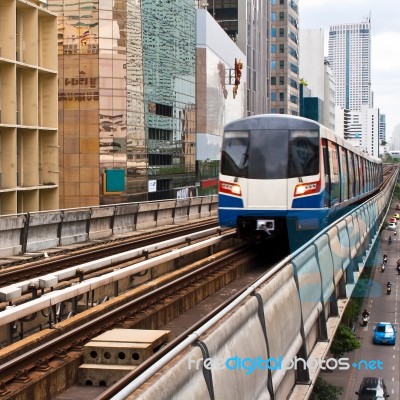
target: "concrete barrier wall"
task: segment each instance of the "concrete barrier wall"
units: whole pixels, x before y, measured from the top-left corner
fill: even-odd
[[[26,222],[27,215],[18,215],[16,216],[6,216],[1,219],[0,240],[0,253],[2,248],[6,249],[7,253],[11,255],[18,254],[21,252],[21,234]]]
[[[388,189],[319,235],[292,255],[289,261],[274,267],[273,271],[267,273],[267,282],[260,286],[255,285],[249,289],[254,296],[250,296],[239,306],[220,322],[218,326],[202,337],[202,342],[206,344],[211,357],[225,360],[237,356],[251,360],[260,357],[264,359],[282,357],[287,360],[292,360],[300,355],[311,356],[318,342],[324,344],[327,353],[332,337],[328,337],[327,331],[328,319],[337,320],[338,297],[350,297],[359,274],[379,233],[389,206],[392,189]],[[210,368],[212,391],[216,398],[236,398],[269,399],[272,389],[276,399],[288,399],[296,384],[300,381],[307,385],[316,379],[317,373],[307,369],[299,375],[299,371],[278,369],[271,371],[257,369],[248,375],[244,369]],[[163,373],[151,386],[141,387],[136,399],[150,399],[161,398],[187,399],[187,387],[201,387],[202,391],[198,398],[212,398],[205,393],[205,379],[189,370],[190,357],[194,357],[193,350],[182,355],[177,365],[168,364]],[[185,382],[182,389],[178,380]],[[266,323],[263,331],[262,318]],[[260,306],[262,311],[260,318]]]
[[[14,215],[0,216],[0,257],[7,257],[56,247],[60,245],[65,246],[92,240],[108,238],[114,235],[121,235],[138,230],[147,229],[163,226],[177,224],[191,220],[209,217],[216,217],[218,208],[218,195],[203,197],[140,203],[120,204],[74,209],[57,210],[46,212],[38,212]]]

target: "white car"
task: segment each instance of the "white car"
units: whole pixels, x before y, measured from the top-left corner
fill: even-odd
[[[396,223],[389,223],[387,229],[389,230],[396,231]]]

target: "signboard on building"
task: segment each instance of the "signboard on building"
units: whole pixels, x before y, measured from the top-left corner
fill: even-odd
[[[148,183],[148,191],[149,193],[153,192],[156,192],[157,188],[157,181],[155,180],[149,180]]]

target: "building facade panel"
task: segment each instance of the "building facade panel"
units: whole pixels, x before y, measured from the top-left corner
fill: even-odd
[[[24,1],[20,0],[5,0],[0,2],[0,214],[10,214],[58,208],[59,180],[58,139],[57,80],[57,16],[47,10],[45,3],[37,0]]]

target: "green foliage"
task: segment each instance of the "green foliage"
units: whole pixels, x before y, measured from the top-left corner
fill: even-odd
[[[300,78],[300,82],[299,80],[300,85],[307,86],[308,86],[308,82],[303,78]]]
[[[336,332],[335,336],[331,345],[330,350],[334,357],[338,359],[342,357],[344,353],[352,351],[361,347],[360,342],[355,335],[352,329],[345,325],[340,323]]]
[[[349,327],[353,327],[354,323],[357,321],[362,308],[365,297],[367,297],[367,292],[369,288],[370,280],[370,276],[372,269],[366,266],[361,274],[353,291],[352,296],[349,301],[347,305],[342,318],[342,322]]]
[[[348,327],[352,327],[354,323],[357,319],[361,309],[362,303],[360,306],[360,302],[355,299],[352,298],[348,303],[345,310],[342,318],[342,322]]]
[[[382,158],[382,159],[385,163],[396,164],[400,163],[400,158],[391,156],[389,153],[385,153]]]
[[[323,378],[318,377],[315,383],[313,391],[311,395],[310,400],[338,400],[340,395],[343,393],[343,387],[339,387],[329,383],[322,379]]]
[[[398,201],[400,198],[400,185],[398,184],[397,183],[394,189],[394,196]]]

